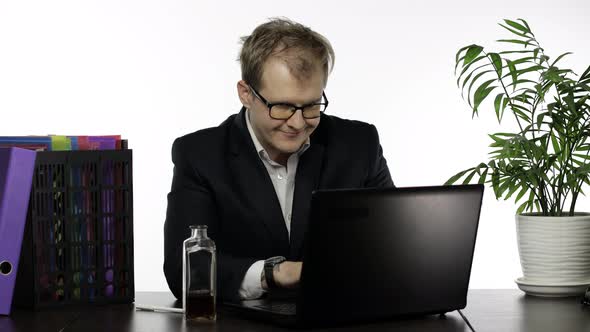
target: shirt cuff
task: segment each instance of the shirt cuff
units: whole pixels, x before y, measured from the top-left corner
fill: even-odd
[[[264,267],[264,260],[259,260],[252,264],[246,273],[240,287],[239,291],[239,295],[241,299],[245,300],[249,300],[259,298],[266,292],[262,289],[261,277]]]

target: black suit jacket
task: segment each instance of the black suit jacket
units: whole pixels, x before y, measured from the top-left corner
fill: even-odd
[[[174,169],[171,191],[168,195],[168,204],[164,232],[164,272],[169,286],[173,294],[180,299],[182,294],[182,243],[190,235],[189,224],[204,224],[208,226],[208,235],[215,241],[217,248],[217,294],[225,299],[238,299],[238,290],[249,267],[256,261],[279,255],[293,261],[301,260],[303,237],[307,226],[311,192],[316,189],[327,189],[394,186],[380,145],[377,130],[373,125],[322,114],[320,123],[310,138],[311,146],[301,155],[296,174],[292,213],[290,240],[277,196],[267,171],[257,153],[246,126],[245,108],[231,116],[219,126],[198,131],[176,139],[172,148],[172,157]]]

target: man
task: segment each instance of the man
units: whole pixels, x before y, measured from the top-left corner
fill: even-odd
[[[243,106],[240,112],[231,116],[218,127],[204,129],[177,139],[172,148],[174,171],[164,230],[165,250],[164,272],[170,289],[177,298],[182,298],[182,242],[190,235],[189,224],[206,224],[210,235],[217,245],[218,279],[217,284],[218,294],[224,299],[254,299],[273,289],[297,287],[301,271],[303,237],[307,226],[312,190],[325,189],[394,186],[374,126],[356,121],[344,120],[324,113],[328,105],[325,89],[334,60],[334,53],[330,44],[323,36],[300,24],[284,19],[274,19],[257,27],[250,36],[244,37],[240,58],[242,78],[237,84],[238,96]]]

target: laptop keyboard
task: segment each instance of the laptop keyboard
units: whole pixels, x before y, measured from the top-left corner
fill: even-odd
[[[255,306],[255,307],[280,314],[293,315],[296,313],[296,303],[290,302],[274,302],[270,303],[265,303],[258,305]]]

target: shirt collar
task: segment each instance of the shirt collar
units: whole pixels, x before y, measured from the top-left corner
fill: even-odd
[[[246,122],[248,131],[256,149],[256,150],[260,157],[270,160],[269,156],[267,152],[261,144],[257,138],[254,132],[250,122],[249,109],[246,109]],[[296,153],[300,156],[302,154],[309,148],[310,144],[310,138],[308,137],[306,141],[299,149]]]

